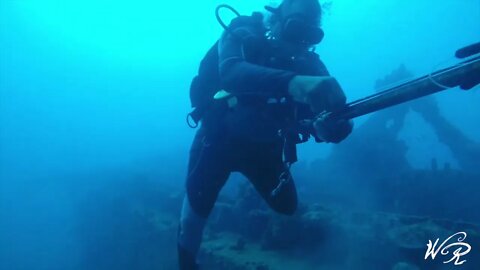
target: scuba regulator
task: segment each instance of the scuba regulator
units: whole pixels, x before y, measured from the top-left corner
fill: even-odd
[[[313,25],[306,20],[301,14],[293,14],[289,15],[284,18],[281,13],[281,7],[276,8],[268,6],[263,7],[271,13],[279,17],[281,22],[280,38],[285,40],[289,42],[310,45],[314,45],[319,43],[323,40],[324,36],[324,31],[320,27]],[[224,8],[229,10],[233,13],[239,18],[241,14],[231,6],[226,4],[221,4],[216,7],[215,11],[215,15],[218,22],[224,29],[226,31],[235,36],[235,35],[223,21],[220,16],[220,10]]]

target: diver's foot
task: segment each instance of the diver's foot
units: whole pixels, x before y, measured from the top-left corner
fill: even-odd
[[[198,270],[199,266],[196,262],[196,258],[189,252],[185,249],[179,245],[178,246],[179,270]]]

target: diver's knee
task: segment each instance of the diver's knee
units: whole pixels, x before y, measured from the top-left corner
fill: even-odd
[[[194,213],[199,216],[205,219],[207,218],[213,206],[210,202],[211,200],[208,194],[201,190],[196,186],[187,182],[186,195],[184,201],[184,206],[186,206],[185,203],[188,202],[189,209]]]
[[[295,213],[297,209],[297,205],[296,203],[292,206],[291,206],[284,208],[282,212],[280,213],[288,216],[293,216]]]

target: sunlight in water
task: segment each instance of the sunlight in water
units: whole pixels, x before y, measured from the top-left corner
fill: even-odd
[[[196,37],[199,32],[212,36],[213,41],[222,29],[215,23],[213,13],[215,3],[203,3],[195,1],[184,2],[170,1],[139,0],[135,1],[86,0],[80,1],[76,0],[70,1],[49,0],[45,1],[31,0],[29,1],[13,1],[9,3],[14,5],[26,27],[39,31],[49,42],[56,42],[76,49],[89,50],[97,53],[132,59],[150,60],[167,59],[176,55],[185,53],[189,54],[196,50],[192,37]]]

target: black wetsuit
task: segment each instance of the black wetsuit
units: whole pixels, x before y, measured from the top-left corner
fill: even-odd
[[[236,96],[239,103],[232,108],[224,108],[206,114],[191,146],[186,186],[187,192],[183,214],[185,227],[193,226],[194,221],[188,221],[188,216],[194,216],[198,219],[206,219],[214,206],[218,194],[232,172],[239,172],[245,175],[273,210],[285,214],[293,214],[297,205],[297,197],[295,185],[283,158],[284,138],[278,135],[278,131],[283,128],[293,119],[309,118],[313,115],[308,106],[294,103],[289,97],[287,90],[289,81],[296,75],[306,75],[327,76],[328,72],[316,53],[306,50],[300,53],[290,54],[266,39],[262,20],[259,15],[248,17],[240,17],[234,20],[230,26],[230,32],[224,33],[218,44],[219,60],[219,68],[222,88]],[[189,233],[188,228],[183,228],[186,232],[179,236],[179,243],[192,253],[190,257],[194,257],[199,245],[202,228]],[[276,195],[272,197],[272,192],[279,184],[280,178],[289,178]],[[187,242],[191,240],[195,243],[193,249]]]

